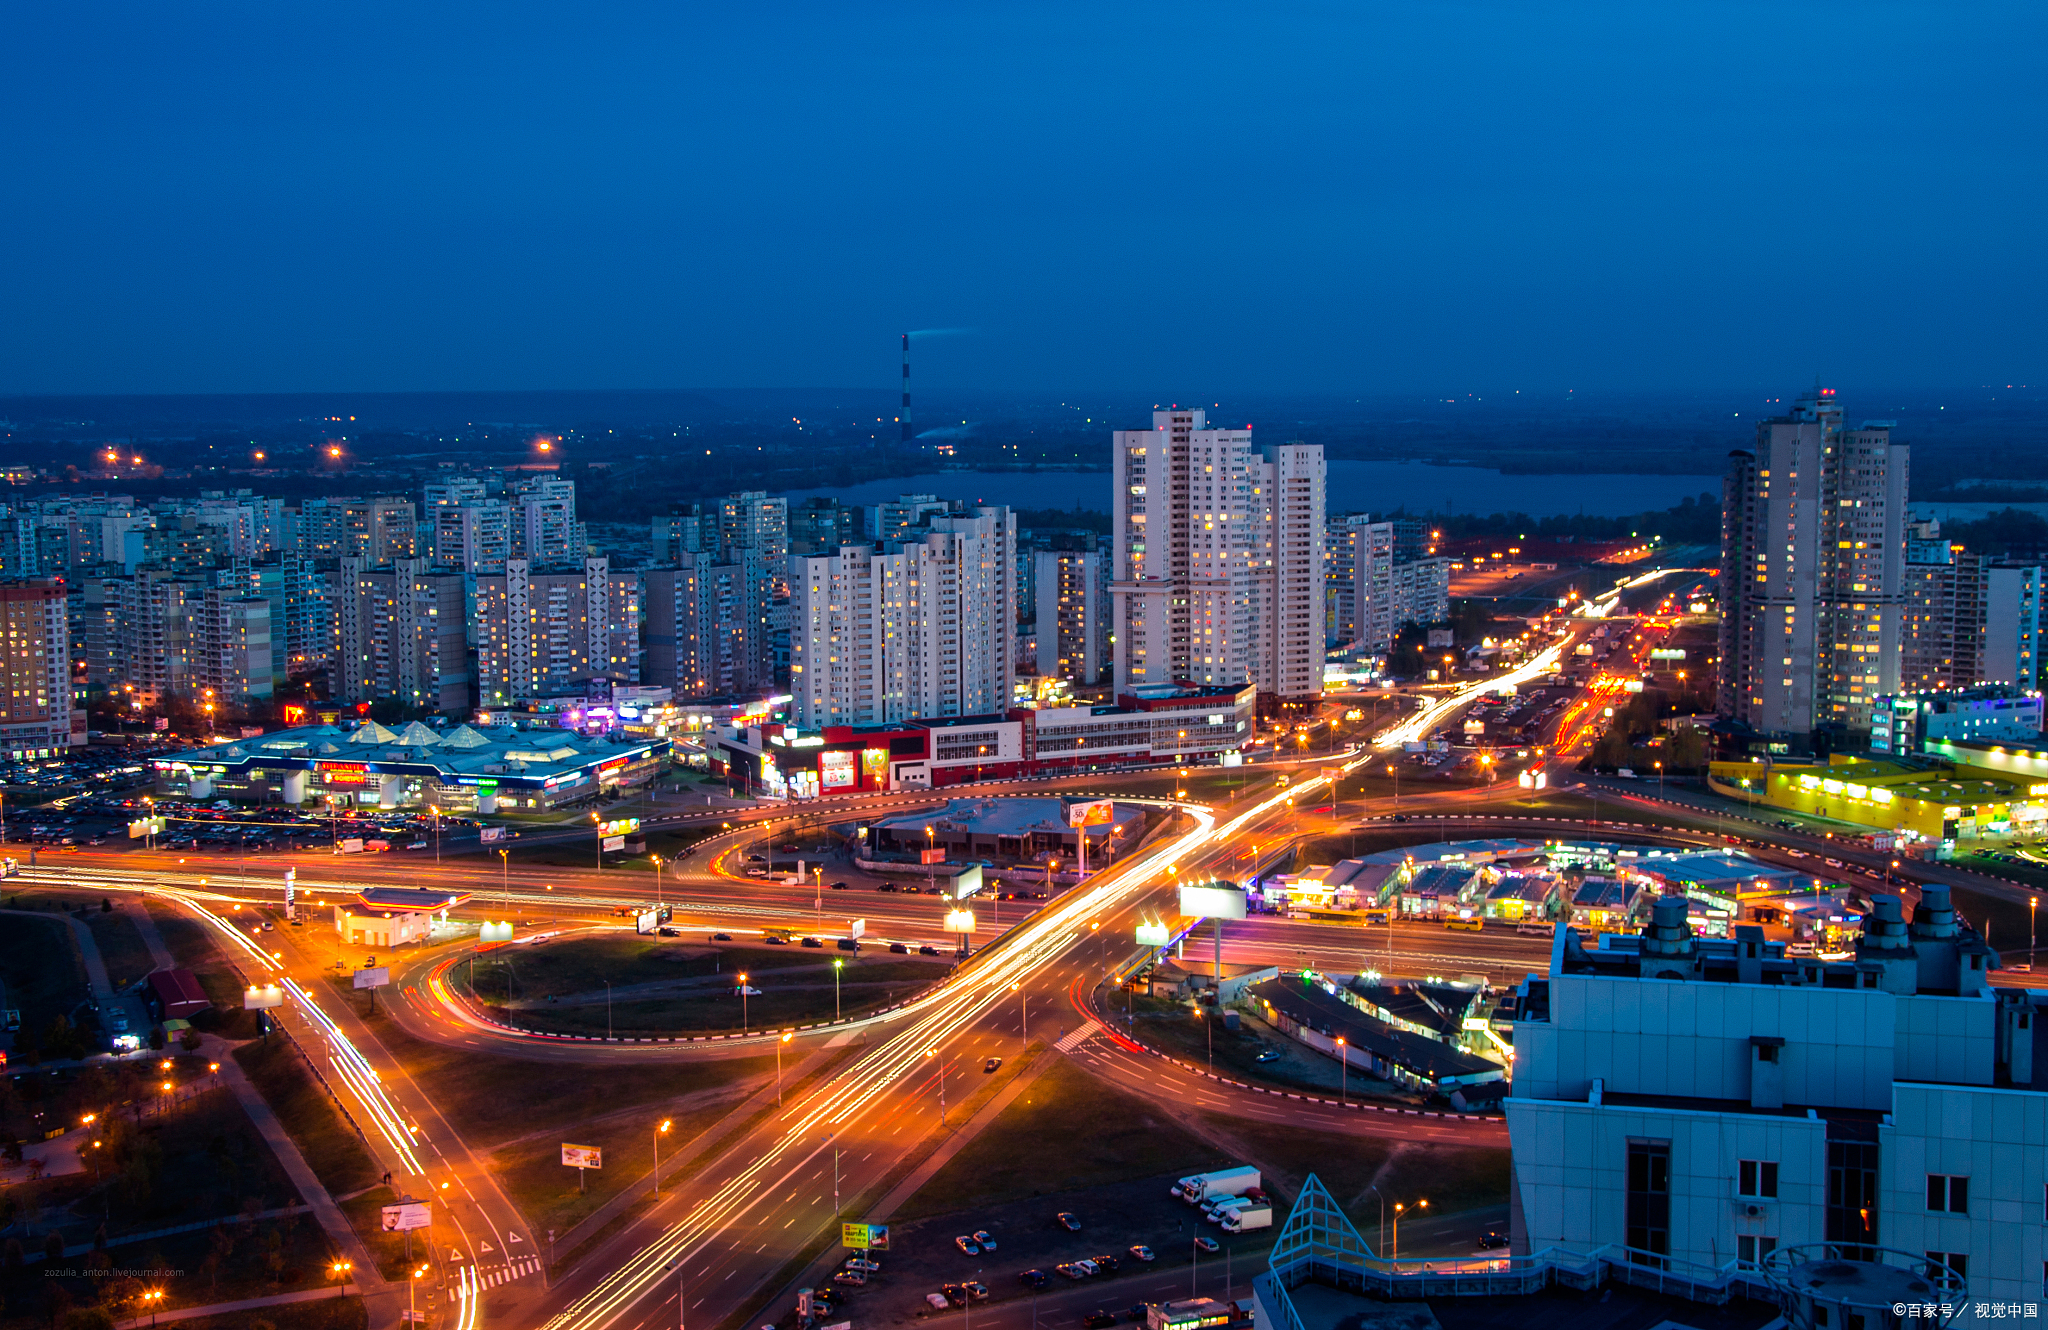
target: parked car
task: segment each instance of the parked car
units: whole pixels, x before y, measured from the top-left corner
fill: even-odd
[[[1120,1261],[1113,1255],[1103,1254],[1090,1259],[1100,1269],[1105,1270],[1110,1273],[1116,1273],[1120,1268]]]
[[[1042,1289],[1050,1283],[1050,1276],[1042,1269],[1033,1268],[1020,1272],[1018,1276],[1018,1282],[1028,1285],[1035,1289]]]
[[[905,955],[909,954],[909,949],[905,944],[899,943],[891,943],[888,948],[891,954]]]
[[[1128,1250],[1130,1255],[1135,1259],[1143,1263],[1150,1263],[1157,1259],[1150,1246],[1139,1244],[1131,1246]]]
[[[1195,1244],[1205,1252],[1214,1253],[1220,1249],[1218,1244],[1214,1239],[1204,1235],[1197,1235],[1194,1239]]]
[[[925,1294],[925,1300],[929,1306],[935,1310],[946,1310],[950,1304],[944,1295],[938,1293]],[[764,1327],[764,1330],[774,1330],[770,1327]]]
[[[956,1247],[965,1254],[971,1256],[979,1255],[981,1249],[969,1236],[958,1236],[953,1240]]]
[[[975,1232],[972,1236],[973,1241],[985,1252],[991,1252],[997,1250],[997,1242],[986,1230]]]
[[[1142,1324],[1147,1321],[1150,1309],[1150,1304],[1140,1302],[1133,1305],[1125,1311],[1125,1318],[1135,1324]]]
[[[978,1281],[969,1281],[962,1286],[970,1301],[986,1301],[989,1297],[989,1293],[986,1287]]]
[[[1056,1222],[1067,1231],[1074,1232],[1080,1231],[1082,1226],[1077,1216],[1071,1212],[1059,1212],[1056,1216]]]
[[[1055,1267],[1055,1271],[1064,1277],[1077,1281],[1085,1277],[1085,1272],[1081,1270],[1073,1263],[1061,1263]]]
[[[1114,1326],[1118,1318],[1113,1314],[1106,1311],[1099,1310],[1085,1316],[1083,1322],[1085,1330],[1103,1330],[1107,1327]]]

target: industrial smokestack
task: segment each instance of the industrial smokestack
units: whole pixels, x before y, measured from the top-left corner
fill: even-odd
[[[900,441],[907,444],[912,440],[910,383],[909,332],[902,334],[902,370],[900,419]]]

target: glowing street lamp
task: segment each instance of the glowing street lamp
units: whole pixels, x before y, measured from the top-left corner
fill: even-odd
[[[784,1032],[777,1041],[776,1046],[777,1084],[778,1108],[782,1103],[782,1048],[793,1039],[793,1032]]]
[[[747,972],[741,972],[738,976],[739,988],[743,1006],[743,1036],[749,1032],[749,1023],[747,1015],[748,976]]]
[[[660,1194],[659,1151],[659,1140],[671,1130],[672,1120],[664,1118],[653,1131],[653,1143],[654,1163],[652,1179],[653,1196],[658,1199]]]

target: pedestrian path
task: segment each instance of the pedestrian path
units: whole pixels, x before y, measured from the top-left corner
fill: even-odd
[[[1054,1047],[1061,1053],[1071,1054],[1078,1048],[1102,1032],[1106,1028],[1096,1021],[1090,1020],[1082,1026],[1058,1040]]]
[[[542,1263],[538,1256],[516,1259],[486,1272],[479,1270],[477,1276],[479,1286],[486,1290],[539,1271]]]
[[[144,898],[137,896],[124,900],[123,911],[130,918],[151,955],[154,967],[158,970],[177,968],[175,960],[163,938],[156,921],[147,908]]]

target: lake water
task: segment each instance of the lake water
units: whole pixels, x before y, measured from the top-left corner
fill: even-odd
[[[1686,497],[1709,493],[1718,505],[1722,479],[1716,475],[1507,475],[1488,469],[1399,462],[1333,461],[1329,465],[1328,509],[1332,512],[1362,511],[1385,512],[1404,507],[1410,512],[1523,512],[1536,517],[1579,514],[1619,516],[1670,508]],[[940,472],[859,484],[845,488],[790,491],[791,503],[816,495],[831,497],[848,504],[873,504],[910,493],[1025,508],[1111,510],[1111,480],[1108,472],[971,473]]]

